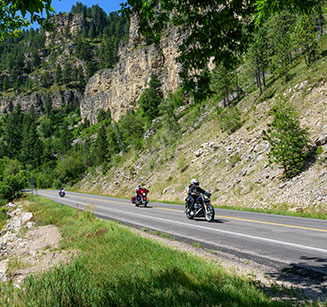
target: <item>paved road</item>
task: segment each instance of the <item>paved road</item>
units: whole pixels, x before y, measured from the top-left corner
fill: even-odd
[[[314,272],[318,281],[325,284],[327,280],[327,220],[322,220],[246,212],[220,209],[216,209],[216,217],[212,223],[208,223],[204,219],[188,220],[185,215],[181,205],[158,203],[150,203],[148,208],[136,207],[131,204],[129,200],[71,192],[67,192],[65,198],[59,198],[58,191],[44,190],[39,190],[37,195],[42,195],[62,204],[81,209],[90,204],[95,205],[95,214],[101,218],[118,220],[124,223],[168,233],[180,239],[200,242],[202,246],[230,253],[253,260],[259,263],[272,266],[284,272],[290,272],[306,275]]]

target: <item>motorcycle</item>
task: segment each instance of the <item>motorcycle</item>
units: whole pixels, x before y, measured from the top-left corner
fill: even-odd
[[[205,217],[205,219],[209,222],[213,221],[215,216],[215,211],[213,207],[210,203],[210,200],[211,194],[202,194],[197,197],[197,200],[194,205],[194,211],[192,215],[192,213],[188,203],[187,201],[185,205],[185,209],[186,217],[189,219],[194,219],[194,217]]]
[[[59,196],[61,197],[65,197],[65,192],[63,191],[59,191]]]
[[[147,195],[149,191],[146,189],[142,188],[136,191],[138,195],[138,199],[136,201],[136,197],[134,195],[131,200],[133,204],[135,204],[136,207],[140,207],[138,206],[143,205],[145,207],[147,207],[148,201],[149,203]]]

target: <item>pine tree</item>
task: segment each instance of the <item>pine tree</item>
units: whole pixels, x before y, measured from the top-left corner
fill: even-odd
[[[264,139],[270,143],[271,148],[269,154],[271,161],[282,166],[285,176],[291,178],[299,174],[304,169],[310,150],[308,133],[307,129],[301,127],[300,124],[297,113],[295,111],[293,106],[284,101],[278,101],[271,112],[274,117],[272,123],[269,124],[267,130],[263,132]]]
[[[145,89],[142,94],[139,100],[139,109],[141,114],[147,121],[149,123],[159,115],[159,111],[158,107],[162,101],[163,99],[163,93],[162,93],[160,80],[158,79],[156,75],[152,75],[151,79],[149,83],[149,88]]]
[[[56,68],[55,83],[58,84],[62,84],[62,73],[61,66],[58,64]]]
[[[52,102],[51,95],[49,92],[46,97],[44,105],[45,105],[45,114],[49,117],[51,113],[52,109]]]
[[[59,146],[62,153],[64,153],[70,150],[72,146],[71,144],[72,142],[73,137],[71,131],[70,131],[66,122],[65,121],[60,129],[60,141],[59,139],[60,144]]]
[[[63,79],[63,83],[66,84],[70,82],[71,80],[71,64],[67,62],[64,64]]]
[[[7,91],[9,87],[8,77],[6,76],[4,76],[2,89],[3,91]]]
[[[78,81],[80,89],[83,89],[85,87],[86,83],[84,72],[82,65],[79,65],[78,70]]]
[[[316,33],[315,28],[315,24],[314,20],[309,17],[311,16],[305,15],[301,15],[297,20],[292,36],[294,47],[301,50],[305,60],[306,65],[309,67],[314,59],[317,51]]]
[[[102,124],[98,132],[95,146],[95,150],[97,163],[99,165],[106,161],[108,150],[108,143],[106,131],[106,126]]]
[[[88,79],[93,76],[93,75],[96,71],[97,70],[96,66],[92,60],[91,60],[87,63],[86,72],[86,78]]]
[[[36,122],[30,114],[24,117],[21,152],[20,150],[20,160],[26,165],[30,165],[32,168],[36,168],[40,166],[41,162],[42,150],[42,146],[37,133]]]
[[[6,154],[9,158],[13,158],[17,157],[21,149],[22,136],[23,124],[24,115],[21,111],[21,108],[19,104],[14,108],[14,110],[8,117],[5,123],[4,132],[4,140],[7,146],[6,150],[8,154]]]

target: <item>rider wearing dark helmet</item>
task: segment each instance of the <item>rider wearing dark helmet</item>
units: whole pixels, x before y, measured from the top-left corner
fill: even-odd
[[[189,211],[190,209],[191,214],[194,214],[194,205],[198,198],[200,194],[209,194],[199,186],[199,181],[196,179],[192,179],[191,182],[190,186],[189,184],[188,195],[186,201],[188,205]]]

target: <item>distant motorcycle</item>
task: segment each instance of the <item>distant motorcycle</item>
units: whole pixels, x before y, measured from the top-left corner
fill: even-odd
[[[59,196],[61,197],[65,197],[65,192],[61,190],[59,192]]]
[[[137,201],[135,196],[132,197],[131,202],[137,207],[141,206],[139,205],[144,205],[142,206],[147,207],[148,201],[149,203],[147,195],[149,192],[150,191],[144,188],[142,188],[136,191],[138,197]]]
[[[211,194],[202,194],[197,197],[197,200],[194,205],[194,214],[192,214],[188,202],[186,202],[185,209],[186,217],[189,219],[194,219],[194,217],[205,217],[205,219],[209,222],[213,221],[215,216],[215,211],[213,207],[210,203],[210,200]]]

